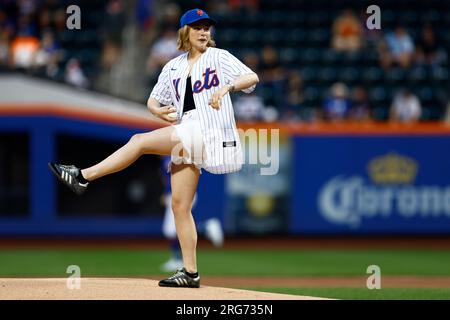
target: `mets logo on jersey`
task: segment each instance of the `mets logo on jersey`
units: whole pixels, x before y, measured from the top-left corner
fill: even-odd
[[[175,79],[173,80],[173,84],[175,88],[176,96],[177,101],[179,101],[180,97],[178,89],[179,81],[180,83],[180,78]]]
[[[209,89],[212,87],[217,87],[219,84],[219,80],[215,70],[211,70],[211,68],[207,68],[205,72],[204,74],[203,72],[203,82],[200,80],[198,80],[194,83],[193,88],[193,93],[199,93],[205,89]]]
[[[207,68],[203,74],[203,80],[197,80],[193,85],[193,93],[199,93],[203,91],[205,89],[207,90],[213,87],[215,87],[219,86],[220,82],[215,70],[211,70],[211,68]],[[179,102],[180,97],[179,90],[179,86],[180,78],[178,78],[173,80],[173,84],[175,88],[176,98]]]

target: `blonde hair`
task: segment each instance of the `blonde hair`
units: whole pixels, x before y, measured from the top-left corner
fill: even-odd
[[[188,51],[191,49],[191,45],[189,41],[189,31],[191,27],[189,25],[185,25],[185,26],[179,29],[178,31],[177,46],[178,50],[184,51]],[[215,47],[216,45],[214,39],[211,37],[207,44],[207,47]]]

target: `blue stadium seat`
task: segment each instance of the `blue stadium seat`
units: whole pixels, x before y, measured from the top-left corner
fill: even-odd
[[[416,67],[408,71],[407,77],[410,82],[417,83],[426,82],[426,81],[428,77],[427,70],[423,67]]]
[[[439,23],[441,15],[440,14],[437,10],[428,10],[420,14],[420,23],[423,24],[430,23],[436,25]]]
[[[267,28],[269,29],[265,29],[263,33],[264,33],[263,38],[265,43],[268,43],[277,46],[281,45],[283,43],[284,37],[285,32],[284,29],[279,28],[273,29],[275,28]]]
[[[64,30],[64,31],[57,34],[57,39],[61,46],[68,49],[73,48],[75,45],[75,38],[77,34],[77,31],[69,30]]]
[[[299,60],[300,58],[300,62],[303,64],[309,65],[314,64],[320,61],[321,56],[320,51],[322,50],[310,47],[302,50],[301,49]]]
[[[442,81],[448,81],[449,79],[449,72],[448,68],[440,67],[435,67],[431,72],[430,76],[433,81],[441,82]]]
[[[279,50],[279,56],[281,63],[286,65],[290,67],[295,66],[298,64],[299,54],[299,49],[293,48],[284,48]]]
[[[352,85],[356,83],[360,78],[360,73],[357,67],[345,67],[338,70],[338,79],[348,85]]]
[[[424,88],[420,88],[418,92],[416,92],[416,93],[422,102],[426,104],[427,103],[433,100],[434,96],[433,93],[433,89],[430,87],[422,87]]]
[[[285,17],[285,12],[281,11],[273,11],[267,13],[264,18],[264,23],[270,27],[282,25],[284,23]]]
[[[321,59],[323,64],[329,66],[333,66],[337,65],[339,60],[340,60],[340,54],[337,52],[331,49],[327,49],[322,51],[322,59]]]
[[[405,82],[406,78],[406,71],[402,68],[398,67],[395,67],[390,69],[385,72],[385,79],[388,83],[393,84],[403,82]]]
[[[285,42],[290,44],[292,46],[302,46],[305,41],[306,37],[306,33],[303,29],[299,28],[295,28],[288,31],[287,29],[284,36]],[[303,48],[299,48],[300,51]]]
[[[260,30],[259,30],[255,28],[250,28],[252,29],[247,29],[242,31],[240,36],[242,37],[240,38],[250,46],[260,46],[263,40],[263,35]]]
[[[389,105],[388,105],[384,103],[374,103],[373,114],[373,118],[378,121],[385,121],[389,119]]]
[[[314,30],[311,30],[313,31],[307,33],[307,41],[309,42],[311,46],[321,46],[325,47],[328,46],[330,39],[330,35],[328,30],[323,28],[318,28]]]
[[[419,15],[416,11],[410,10],[406,10],[408,11],[403,11],[397,12],[397,21],[406,25],[413,25],[419,22]]]
[[[221,37],[220,35],[221,42],[223,42],[229,47],[237,46],[239,33],[237,29],[229,28],[225,29],[224,29],[220,31]]]
[[[317,69],[311,66],[307,66],[300,69],[301,76],[306,83],[310,82],[315,80],[317,75]]]
[[[317,87],[311,86],[309,86],[304,89],[304,93],[305,99],[310,105],[316,105],[321,102],[320,101],[321,97],[321,93]]]
[[[304,26],[306,20],[305,18],[305,14],[302,12],[295,11],[291,11],[289,12],[285,12],[285,19],[284,23],[287,28],[293,28],[300,27]]]
[[[329,83],[332,83],[338,81],[338,73],[336,69],[337,68],[329,67],[322,67],[324,68],[320,68],[318,72],[318,78],[322,81]]]
[[[383,76],[383,74],[382,70],[378,67],[367,67],[369,68],[365,68],[363,72],[363,79],[365,82],[372,83],[376,83],[380,82]]]
[[[385,87],[383,86],[376,86],[378,87],[374,87],[370,90],[369,91],[369,95],[370,99],[374,101],[376,103],[382,101],[384,101],[388,99],[388,95]]]

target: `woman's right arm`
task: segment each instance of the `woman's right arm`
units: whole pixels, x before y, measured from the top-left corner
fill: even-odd
[[[170,117],[167,115],[174,112],[176,112],[176,108],[175,107],[171,105],[165,106],[161,106],[159,102],[154,98],[150,97],[147,102],[147,107],[152,114],[168,122],[172,123],[177,121],[179,119]]]
[[[160,107],[160,103],[155,99],[151,97],[150,96],[147,102],[147,107],[152,114],[156,116],[157,116],[157,112]]]
[[[163,68],[158,78],[157,82],[153,88],[149,98],[147,102],[147,106],[150,112],[154,115],[170,123],[176,122],[179,119],[172,117],[167,116],[171,113],[176,112],[176,108],[172,104],[172,100],[171,93],[169,85],[170,81],[169,73],[170,63],[167,63]]]

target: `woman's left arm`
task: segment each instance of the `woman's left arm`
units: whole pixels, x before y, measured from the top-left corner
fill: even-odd
[[[209,102],[209,105],[215,109],[219,109],[221,105],[221,98],[225,95],[230,92],[240,91],[251,87],[255,85],[260,81],[256,73],[248,73],[250,74],[245,74],[235,79],[233,83],[228,84],[224,86],[218,91],[214,93]]]

